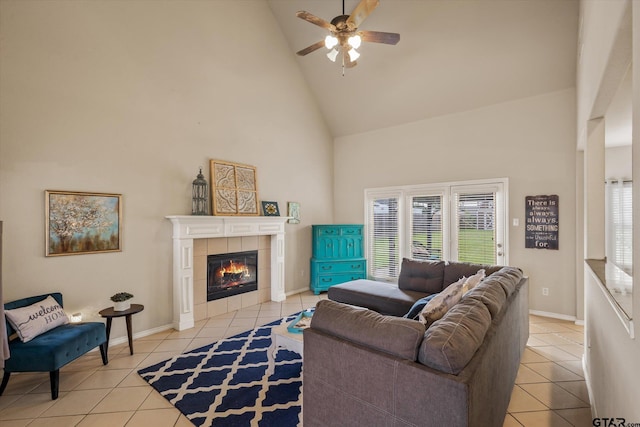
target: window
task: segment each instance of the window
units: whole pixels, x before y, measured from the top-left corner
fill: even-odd
[[[420,260],[436,259],[442,259],[442,201],[443,197],[439,195],[432,196],[417,196],[412,198],[411,203],[411,258]]]
[[[397,279],[402,258],[406,257],[418,260],[456,260],[475,263],[506,264],[505,237],[506,200],[505,191],[507,179],[496,180],[409,186],[365,190],[365,207],[366,251],[369,262],[369,277],[379,280],[393,281]]]
[[[399,217],[398,213],[399,201],[399,196],[391,196],[373,197],[370,202],[369,216],[366,223],[371,225],[367,232],[369,245],[367,250],[369,271],[369,275],[380,279],[389,280],[397,277],[399,273],[398,269],[400,257],[399,242]]]
[[[457,261],[491,264],[496,264],[497,259],[496,242],[496,195],[492,192],[487,193],[455,193],[455,209],[457,238],[453,240],[457,245]]]
[[[608,180],[605,187],[606,231],[606,253],[607,259],[632,277],[632,181]]]

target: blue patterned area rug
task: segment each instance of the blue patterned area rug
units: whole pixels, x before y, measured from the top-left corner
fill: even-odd
[[[143,378],[197,426],[244,426],[277,427],[302,426],[302,359],[299,354],[280,348],[275,359],[275,368],[272,374],[267,373],[268,362],[267,351],[271,343],[271,328],[294,319],[293,315],[243,333],[188,352],[138,371]]]

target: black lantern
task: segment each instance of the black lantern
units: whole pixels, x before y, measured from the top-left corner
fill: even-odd
[[[201,167],[199,173],[197,176],[192,185],[192,215],[208,215],[208,185],[202,173]]]

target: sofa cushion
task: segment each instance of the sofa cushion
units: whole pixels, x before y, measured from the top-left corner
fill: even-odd
[[[402,316],[407,313],[415,301],[425,296],[424,293],[406,290],[401,290],[398,286],[394,284],[363,279],[359,279],[330,287],[328,291],[328,299],[343,303],[368,308],[382,314],[398,316]]]
[[[486,279],[485,280],[491,279],[490,282],[496,282],[500,284],[503,288],[506,294],[507,298],[514,292],[518,284],[522,280],[523,274],[521,270],[517,268],[513,267],[503,267],[501,270],[495,273]]]
[[[453,283],[458,281],[463,276],[469,277],[477,273],[479,270],[484,269],[486,276],[489,276],[502,268],[501,266],[487,265],[459,262],[449,262],[444,269],[443,287],[446,287]]]
[[[445,267],[445,261],[419,261],[403,258],[401,269],[398,281],[398,287],[403,290],[408,290],[426,293],[430,294],[440,292],[443,288],[443,282]]]
[[[482,343],[492,320],[487,307],[480,301],[470,298],[465,298],[456,305],[442,318],[429,327],[425,333],[419,352],[418,359],[420,363],[443,372],[456,375],[466,366]]]
[[[28,342],[37,336],[58,326],[68,323],[69,319],[60,304],[50,295],[43,300],[30,305],[18,308],[5,310],[5,314],[7,319],[20,338],[24,342]]]
[[[421,312],[426,304],[431,300],[439,294],[437,292],[436,294],[432,294],[428,296],[421,298],[415,302],[411,308],[408,313],[406,313],[403,317],[414,320],[418,320],[418,317]]]
[[[373,311],[359,307],[355,307],[329,300],[318,301],[311,323],[311,329],[322,331],[352,342],[378,350],[399,357],[415,361],[418,353],[419,345],[423,338],[425,329],[424,325],[415,321],[399,317],[381,315]]]
[[[467,278],[464,277],[448,287],[428,302],[420,313],[419,317],[419,321],[427,326],[427,328],[434,322],[444,316],[447,312],[450,309],[459,302],[463,294],[463,289]]]
[[[86,323],[65,324],[39,335],[27,343],[14,339],[10,344],[11,357],[5,361],[5,368],[10,372],[54,371],[81,356],[90,350],[100,345],[106,341],[106,333],[105,324],[101,322],[84,322]]]
[[[485,280],[473,289],[463,296],[463,300],[468,298],[475,299],[481,302],[486,306],[490,313],[493,319],[501,309],[506,301],[506,295],[502,286],[494,280]]]

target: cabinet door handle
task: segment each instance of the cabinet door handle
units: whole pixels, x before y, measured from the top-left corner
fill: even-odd
[[[344,231],[346,232],[344,233],[348,234],[352,234],[356,231],[349,229],[348,229]]]
[[[331,270],[332,268],[332,266],[328,265],[324,265],[320,267],[324,270]]]
[[[331,282],[332,282],[332,278],[322,278],[322,281],[326,283]]]
[[[362,267],[362,265],[358,264],[354,265],[351,265],[351,268],[354,269],[358,269]]]

